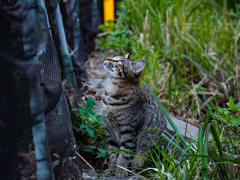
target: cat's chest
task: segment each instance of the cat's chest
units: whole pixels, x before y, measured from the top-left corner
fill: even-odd
[[[135,108],[130,104],[129,103],[123,104],[118,104],[110,103],[113,101],[108,101],[109,104],[104,104],[103,102],[103,115],[108,122],[112,127],[113,128],[121,129],[121,127],[128,125],[134,120],[134,116],[136,108]]]
[[[114,107],[114,108],[110,105],[105,105],[105,108],[103,108],[103,112],[104,118],[105,116],[107,120],[111,126],[119,128],[120,127],[129,122],[131,118],[131,114],[127,108]]]

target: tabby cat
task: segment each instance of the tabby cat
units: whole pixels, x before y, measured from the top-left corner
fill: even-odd
[[[158,136],[160,136],[166,128],[166,119],[163,113],[160,109],[157,104],[151,96],[143,92],[139,83],[140,75],[144,68],[145,64],[145,60],[130,61],[130,56],[128,53],[125,57],[119,56],[105,59],[104,66],[108,76],[103,101],[103,116],[107,139],[108,149],[114,149],[129,150],[137,152],[138,156],[149,150],[153,145],[152,140],[157,142],[156,126],[158,129]],[[129,174],[120,168],[115,171],[110,169],[116,169],[117,165],[123,166],[127,167],[130,159],[128,155],[121,153],[109,152],[109,160],[108,175],[126,176]],[[137,158],[131,162],[132,167],[138,167],[142,166],[144,162],[144,158]],[[144,133],[143,132],[150,128],[154,128]],[[142,133],[143,133],[138,139],[137,137]]]

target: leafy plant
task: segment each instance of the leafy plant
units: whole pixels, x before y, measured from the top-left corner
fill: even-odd
[[[83,148],[82,147],[81,151],[93,153],[98,153],[97,158],[102,157],[106,157],[107,153],[104,152],[102,146],[106,146],[105,137],[105,133],[103,123],[103,119],[101,115],[96,114],[96,111],[92,110],[95,104],[95,100],[92,96],[86,101],[86,105],[85,107],[80,104],[79,105],[79,109],[72,109],[76,115],[80,118],[82,122],[81,123],[77,122],[77,121],[73,123],[73,129],[78,132],[81,132],[81,137],[77,140],[81,142],[79,143],[87,146]]]
[[[104,31],[105,32],[109,32],[109,34],[106,39],[103,37],[95,41],[100,44],[99,45],[100,50],[104,51],[104,50],[108,49],[113,52],[120,49],[124,49],[128,50],[127,46],[128,47],[131,47],[132,41],[133,39],[131,38],[127,27],[123,25],[123,26],[114,25],[114,23],[112,20],[108,20],[108,25],[101,25],[100,24],[99,29]],[[111,30],[111,31],[108,30],[112,29]]]
[[[103,88],[104,86],[103,87],[102,82],[100,82],[97,86],[96,88]]]
[[[214,119],[224,123],[226,123],[232,127],[233,127],[237,128],[238,133],[240,133],[239,131],[240,119],[240,103],[239,101],[236,105],[234,102],[232,97],[230,97],[229,102],[227,104],[228,108],[220,108],[222,107],[211,108],[216,110],[213,117]]]
[[[211,114],[213,119],[212,123],[212,127],[211,131],[214,133],[215,132],[217,133],[213,136],[215,141],[211,144],[217,148],[219,152],[216,152],[215,150],[211,152],[216,156],[216,154],[219,153],[220,157],[227,157],[226,164],[222,160],[222,164],[218,165],[220,170],[219,172],[220,176],[230,179],[237,178],[235,177],[240,177],[240,168],[239,164],[229,163],[230,160],[234,160],[240,162],[240,128],[240,103],[239,101],[236,105],[234,102],[232,97],[230,97],[229,102],[225,104],[227,104],[228,108],[223,108],[217,107],[213,108],[211,108],[215,110],[214,114],[212,111]]]

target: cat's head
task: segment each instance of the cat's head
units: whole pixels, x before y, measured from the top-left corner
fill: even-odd
[[[104,66],[105,70],[107,73],[109,78],[119,79],[126,80],[131,80],[138,81],[143,70],[145,65],[145,61],[141,59],[136,61],[130,61],[130,54],[127,54],[125,57],[121,56],[112,57],[108,57],[104,62]]]

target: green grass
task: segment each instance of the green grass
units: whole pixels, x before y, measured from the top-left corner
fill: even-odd
[[[168,0],[163,1],[147,0],[123,0],[118,7],[118,19],[109,35],[104,39],[98,40],[102,49],[117,52],[120,54],[132,53],[132,60],[141,59],[145,59],[146,65],[142,75],[142,80],[148,84],[156,94],[158,98],[168,100],[168,106],[170,111],[172,106],[179,116],[186,118],[196,119],[200,120],[206,117],[207,107],[202,95],[205,95],[211,106],[224,106],[231,95],[234,99],[239,98],[239,79],[235,77],[240,75],[237,69],[240,65],[238,52],[240,48],[238,38],[240,30],[239,11],[239,5],[232,1],[228,4],[226,0],[219,1],[215,0],[204,0],[200,1],[194,0]],[[100,27],[104,30],[104,25]]]

